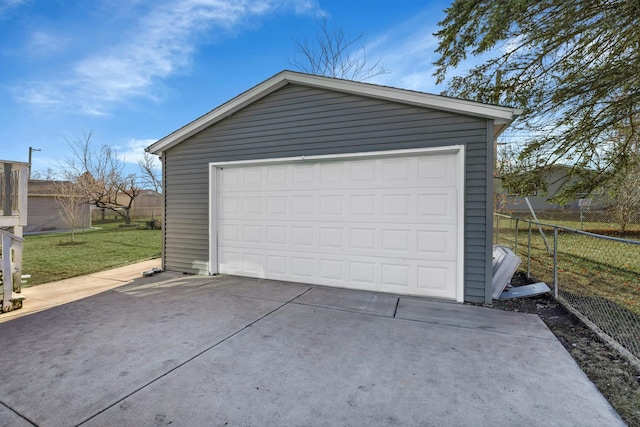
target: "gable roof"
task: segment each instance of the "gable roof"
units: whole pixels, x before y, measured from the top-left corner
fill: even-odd
[[[158,155],[178,144],[182,141],[264,97],[289,84],[293,84],[324,89],[423,107],[494,120],[494,138],[498,136],[515,118],[521,114],[521,110],[512,108],[479,103],[471,101],[391,87],[296,72],[285,70],[275,75],[207,113],[149,146],[145,151]]]

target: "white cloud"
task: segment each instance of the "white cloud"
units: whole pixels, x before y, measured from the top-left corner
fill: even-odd
[[[156,139],[131,139],[127,142],[125,147],[114,147],[118,153],[119,157],[122,158],[125,163],[132,164],[137,164],[138,160],[142,159],[144,155],[144,149],[158,140]]]
[[[158,81],[188,69],[194,53],[203,39],[230,36],[242,26],[246,20],[284,9],[303,13],[315,7],[315,3],[308,0],[248,0],[231,2],[224,0],[186,0],[174,1],[168,0],[152,8],[150,12],[135,22],[135,27],[124,31],[124,42],[102,49],[76,62],[71,68],[70,77],[56,80],[34,81],[15,89],[18,99],[40,106],[63,105],[73,111],[89,115],[105,115],[114,104],[135,97],[157,98],[152,89]],[[46,42],[46,37],[41,36],[41,42]]]
[[[49,32],[40,30],[34,32],[30,35],[26,46],[27,50],[30,54],[41,55],[50,55],[55,53],[65,47],[68,42],[68,38],[59,36]]]
[[[57,91],[47,87],[46,83],[40,82],[33,82],[31,86],[19,88],[13,90],[15,96],[19,99],[27,102],[33,104],[44,107],[50,107],[57,106],[62,104],[62,100],[58,99],[58,95]]]
[[[14,7],[16,7],[27,2],[27,0],[0,0],[0,16],[5,12]]]
[[[299,0],[297,1],[293,1],[296,14],[305,14],[311,12],[322,13],[326,13],[320,9],[315,0]]]
[[[440,88],[436,86],[433,74],[435,70],[432,63],[436,58],[434,51],[437,46],[437,39],[433,34],[436,30],[426,12],[416,16],[409,20],[404,22],[379,36],[371,43],[366,46],[368,61],[380,60],[389,73],[372,78],[368,81],[373,83],[426,92],[440,92]]]
[[[434,63],[440,56],[434,51],[438,48],[439,39],[432,34],[439,30],[437,24],[438,16],[432,7],[380,35],[371,43],[367,47],[367,56],[372,60],[380,58],[381,62],[390,73],[372,78],[367,82],[424,92],[438,94],[445,90],[447,81],[437,86],[434,74],[436,70]],[[485,54],[477,57],[471,56],[446,74],[449,76],[466,74],[468,70],[483,62],[491,54]]]

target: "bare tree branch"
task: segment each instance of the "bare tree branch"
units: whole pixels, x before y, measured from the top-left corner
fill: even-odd
[[[143,187],[151,187],[157,192],[162,192],[162,181],[160,165],[158,163],[157,157],[145,151],[143,158],[138,160],[138,165],[140,169],[140,181]]]
[[[87,203],[84,192],[79,184],[69,181],[54,181],[54,199],[58,208],[60,215],[71,228],[71,242],[75,244],[75,231],[82,222],[85,211],[85,206]]]
[[[121,217],[128,225],[131,221],[130,212],[134,199],[139,195],[140,189],[136,182],[136,178],[134,174],[124,175],[124,163],[115,150],[107,145],[102,145],[98,150],[94,149],[91,143],[92,132],[90,132],[79,139],[67,142],[73,154],[61,166],[66,179],[79,185],[83,192],[85,200],[96,207],[111,210]]]
[[[342,29],[334,30],[329,28],[326,16],[319,17],[315,15],[315,21],[319,28],[314,40],[311,44],[307,39],[293,39],[299,54],[289,63],[301,71],[307,73],[350,80],[363,81],[378,75],[389,74],[379,59],[369,64],[364,44],[358,51],[355,44],[364,40],[364,33],[352,39],[347,37]]]
[[[49,181],[57,179],[58,175],[57,171],[50,167],[49,167],[45,170],[32,171],[30,180],[31,179],[38,180],[47,180]]]

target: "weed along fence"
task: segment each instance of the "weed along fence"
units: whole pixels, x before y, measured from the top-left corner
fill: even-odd
[[[520,268],[526,271],[528,278],[548,283],[556,299],[634,362],[640,364],[640,241],[600,235],[564,227],[498,214],[494,214],[494,244],[506,246],[512,249],[522,260]]]

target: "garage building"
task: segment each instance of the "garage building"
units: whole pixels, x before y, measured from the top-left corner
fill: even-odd
[[[165,199],[163,269],[199,274],[226,274],[449,299],[457,301],[491,302],[493,179],[494,139],[516,118],[518,110],[406,90],[293,72],[283,71],[154,143],[146,150],[162,158]]]

